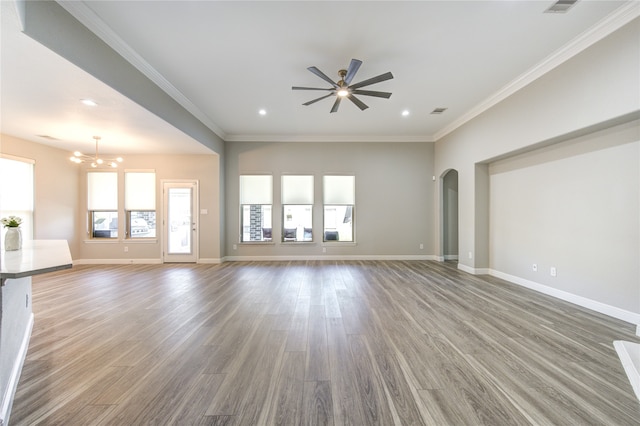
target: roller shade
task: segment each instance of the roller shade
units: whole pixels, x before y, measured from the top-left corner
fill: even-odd
[[[272,200],[273,184],[272,186],[273,177],[270,175],[240,175],[240,204],[250,204],[257,205],[264,204],[269,205],[273,203]]]
[[[330,175],[323,177],[323,183],[324,205],[355,205],[355,176],[336,176]]]
[[[314,202],[314,176],[294,175],[286,175],[282,177],[282,204],[299,205],[312,205]]]

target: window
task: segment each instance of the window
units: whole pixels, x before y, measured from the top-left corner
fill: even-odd
[[[156,238],[156,177],[154,171],[125,171],[125,210],[127,218],[127,234],[128,238]]]
[[[20,227],[23,241],[33,239],[34,183],[34,164],[33,160],[19,158],[17,157],[2,155],[0,158],[0,217],[16,216],[22,218],[22,223]],[[4,234],[1,242],[4,244]],[[3,228],[3,233],[7,231]]]
[[[88,206],[90,229],[90,235],[94,238],[118,238],[118,211],[117,172],[87,172],[88,186]]]
[[[240,230],[240,242],[266,241],[272,241],[272,187],[273,179],[271,175],[240,175],[240,203],[241,207]]]
[[[323,176],[323,201],[324,205],[323,226],[323,241],[333,241],[350,242],[354,241],[353,223],[354,221],[355,187],[355,176]]]
[[[312,241],[312,214],[314,199],[314,176],[302,176],[286,175],[282,177],[282,206],[283,210],[282,239],[283,242],[296,241]]]

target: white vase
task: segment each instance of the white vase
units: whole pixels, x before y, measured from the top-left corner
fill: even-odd
[[[8,227],[5,236],[5,251],[12,251],[19,250],[22,244],[22,240],[21,231],[19,227]]]

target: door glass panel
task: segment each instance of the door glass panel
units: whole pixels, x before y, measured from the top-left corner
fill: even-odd
[[[173,254],[190,254],[192,250],[191,236],[192,222],[191,218],[192,194],[191,188],[168,188],[168,253]]]

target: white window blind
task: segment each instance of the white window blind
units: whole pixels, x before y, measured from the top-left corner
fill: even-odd
[[[131,210],[145,211],[156,210],[156,183],[155,172],[125,172],[125,210],[133,211]]]
[[[273,179],[271,175],[240,175],[240,204],[246,205],[250,204],[255,205],[268,205],[272,204],[272,183]]]
[[[312,205],[314,202],[314,176],[298,175],[286,175],[282,177],[282,204],[299,205]]]
[[[22,222],[21,227],[23,240],[28,240],[33,238],[34,183],[34,161],[32,160],[6,156],[0,157],[0,217],[17,216],[21,218]]]
[[[323,185],[324,205],[355,205],[355,176],[338,176],[328,175],[323,177]]]
[[[87,176],[88,180],[88,210],[95,211],[101,211],[118,210],[118,199],[117,176],[117,172],[88,172]]]

